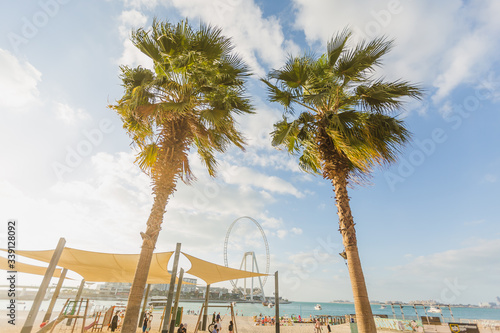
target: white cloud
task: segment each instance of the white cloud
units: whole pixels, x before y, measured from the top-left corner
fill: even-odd
[[[439,113],[444,117],[442,118],[446,118],[452,115],[453,111],[453,108],[450,101],[447,101],[443,103],[439,109]]]
[[[278,19],[274,16],[264,17],[262,11],[254,1],[228,0],[205,1],[201,0],[169,0],[164,2],[167,6],[171,4],[180,11],[182,16],[190,18],[198,18],[205,22],[224,28],[223,34],[233,38],[236,50],[258,76],[264,76],[268,70],[263,69],[262,64],[276,68],[282,65],[287,51],[297,51],[297,46],[291,41],[285,39],[281,25]]]
[[[0,100],[0,107],[6,109],[21,108],[37,101],[39,94],[37,85],[41,80],[41,73],[34,67],[30,63],[25,61],[21,61],[9,52],[5,50],[0,49],[0,73],[3,73],[0,77],[0,91],[2,91],[2,97]]]
[[[483,65],[484,56],[488,54],[491,42],[489,36],[482,31],[475,31],[465,36],[448,52],[443,56],[449,59],[446,70],[437,77],[434,82],[434,86],[438,88],[437,92],[433,96],[433,101],[438,102],[450,94],[451,91],[456,88],[459,84],[468,82],[474,78],[478,72],[483,72],[482,66],[478,66],[479,64]]]
[[[124,0],[125,6],[130,7],[137,9],[139,9],[143,7],[145,7],[149,9],[152,9],[156,7],[158,3],[158,0]]]
[[[483,180],[489,183],[496,183],[498,179],[497,175],[491,174],[486,174],[483,179],[485,179]]]
[[[146,25],[148,18],[136,9],[123,11],[118,19],[119,26],[118,28],[120,35],[123,40],[123,45],[124,49],[122,55],[117,61],[118,64],[123,65],[127,65],[133,67],[140,65],[147,68],[152,68],[152,60],[134,46],[130,39],[131,31],[141,27],[147,28]]]
[[[288,233],[288,231],[283,229],[279,230],[277,232],[277,237],[281,239],[284,239]]]
[[[253,188],[254,187],[264,189],[271,192],[282,194],[291,194],[298,198],[303,197],[303,194],[294,186],[288,182],[276,176],[269,176],[255,171],[255,170],[245,167],[230,166],[226,165],[221,173],[221,175],[227,184],[237,184],[244,188],[247,187]]]
[[[276,218],[264,216],[260,219],[264,222],[261,222],[261,225],[266,228],[275,229],[277,229],[283,226],[283,220],[280,218]]]
[[[56,117],[62,120],[67,124],[75,124],[78,122],[88,120],[92,117],[83,109],[75,109],[68,105],[63,103],[55,102],[55,111]]]
[[[83,180],[76,180],[65,182],[58,182],[45,191],[35,195],[29,195],[8,182],[4,182],[0,196],[1,208],[3,219],[7,216],[18,218],[20,222],[20,248],[50,247],[56,245],[58,237],[65,237],[67,241],[67,246],[71,247],[114,252],[130,249],[130,244],[137,244],[136,248],[139,249],[139,233],[144,228],[149,208],[152,202],[149,193],[146,189],[148,184],[147,177],[142,176],[138,168],[130,167],[130,155],[119,155],[108,160],[98,157],[105,154],[99,154],[91,161],[94,169],[108,170],[109,172],[95,173]],[[102,164],[111,163],[111,168],[102,168]],[[44,242],[39,242],[40,237],[44,238]]]
[[[129,38],[132,30],[144,27],[147,21],[147,17],[136,9],[128,10],[122,12],[119,18],[119,27],[118,27],[121,38]]]
[[[384,274],[380,279],[369,278],[372,284],[377,284],[376,290],[385,290],[385,295],[375,296],[379,298],[393,299],[398,295],[406,294],[407,299],[435,299],[445,303],[459,303],[466,299],[490,299],[492,288],[496,288],[497,282],[496,278],[500,273],[500,241],[496,239],[474,239],[467,242],[470,246],[413,258],[409,257],[407,264],[385,268],[385,270],[393,271],[392,275],[388,276]],[[408,291],[408,285],[414,286]]]
[[[360,37],[372,38],[386,34],[391,38],[395,38],[396,44],[394,49],[386,58],[381,72],[389,78],[401,78],[425,85],[434,85],[437,90],[432,100],[437,103],[444,101],[458,85],[471,83],[480,80],[498,58],[498,42],[499,23],[492,13],[498,10],[498,1],[470,1],[465,4],[461,1],[436,2],[426,1],[411,2],[374,0],[366,0],[359,2],[294,0],[297,16],[296,27],[304,30],[306,37],[311,43],[319,41],[323,53],[326,41],[335,33],[349,25]]]
[[[285,239],[287,235],[291,234],[290,233],[294,235],[301,235],[303,232],[303,230],[299,228],[294,227],[288,230],[284,229],[277,230],[277,237],[281,239]]]
[[[331,267],[332,269],[334,264],[339,262],[338,256],[331,254],[321,252],[316,249],[315,250],[308,252],[301,251],[291,255],[288,258],[288,263],[282,268],[280,273],[283,279],[281,283],[288,291],[294,295],[301,294],[301,290],[306,289],[308,293],[315,292],[316,289],[310,290],[310,283],[313,278],[316,286],[323,270],[329,271]],[[316,296],[322,298],[325,296],[317,295]],[[304,295],[301,295],[305,299],[308,297]]]

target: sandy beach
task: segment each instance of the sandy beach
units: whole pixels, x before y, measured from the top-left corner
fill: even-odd
[[[275,326],[256,326],[253,317],[239,316],[236,322],[238,333],[248,333],[252,332],[259,333],[271,333],[275,332]],[[18,311],[16,315],[16,325],[14,326],[8,323],[8,318],[5,310],[0,310],[0,316],[1,320],[0,325],[0,332],[5,333],[19,333],[28,315],[28,311]],[[314,329],[313,324],[307,323],[296,323],[290,326],[286,325],[280,327],[280,333],[314,333]],[[193,333],[198,316],[192,315],[183,315],[183,323],[187,323],[187,333]],[[450,332],[448,326],[442,325],[443,326],[424,325],[424,332],[442,333],[446,333]],[[350,333],[350,329],[349,324],[336,325],[331,327],[333,333]],[[154,319],[152,325],[151,333],[159,332],[160,326],[160,315],[156,315]],[[36,319],[32,332],[37,332],[45,312],[40,312]],[[54,330],[54,332],[63,332],[67,333],[72,331],[62,322],[62,329],[60,324]],[[228,327],[229,321],[227,317],[222,323],[222,333],[228,333]],[[482,333],[490,333],[499,330],[479,328]],[[378,329],[377,332],[383,333],[396,332],[396,331],[384,329]],[[80,329],[75,329],[75,333],[80,331],[81,327],[81,320],[79,320],[77,325]],[[322,333],[328,333],[326,327],[322,325]],[[138,328],[136,333],[142,333],[142,329]],[[93,319],[88,319],[86,323],[88,325]],[[104,329],[103,332],[110,332],[110,330]]]
[[[275,332],[275,326],[256,326],[253,317],[239,316],[236,322],[238,333],[248,333],[252,332],[265,333],[270,333]],[[19,333],[21,330],[28,314],[28,311],[18,311],[16,314],[16,326],[10,325],[7,321],[8,317],[3,309],[0,313],[1,322],[0,323],[0,333]],[[300,323],[302,324],[293,324],[293,326],[280,326],[280,332],[285,333],[313,333],[314,329],[312,324]],[[187,333],[193,333],[198,316],[192,315],[183,315],[183,323],[187,323]],[[351,333],[348,324],[331,326],[334,333]],[[160,328],[160,315],[154,317],[152,325],[151,333],[159,332]],[[40,312],[36,319],[32,332],[37,332],[44,316],[44,312]],[[229,321],[227,317],[222,323],[222,333],[228,333],[228,327]],[[61,323],[54,329],[54,333],[61,331],[68,332],[72,330],[63,331],[66,326],[63,321],[64,329],[60,329]],[[142,328],[138,328],[136,333],[142,333]],[[87,326],[93,319],[87,319],[86,324]],[[322,332],[327,333],[326,327],[322,327]],[[81,328],[81,319],[76,325]],[[75,329],[75,333],[80,332],[80,329]],[[105,329],[102,332],[111,332]]]

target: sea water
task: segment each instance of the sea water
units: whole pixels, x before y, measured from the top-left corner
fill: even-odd
[[[332,303],[310,302],[294,302],[287,304],[279,304],[280,316],[301,316],[303,319],[320,315],[341,316],[355,313],[354,306],[352,303]],[[500,320],[500,309],[494,308],[451,307],[451,314],[447,307],[441,307],[443,315],[447,321],[451,320],[453,315],[454,320],[468,319]],[[270,308],[258,303],[240,303],[236,302],[234,309],[238,316],[252,316],[256,315],[271,316],[275,316],[275,308]],[[230,309],[227,303],[209,303],[208,312],[211,316],[214,312],[219,313],[223,316],[230,316]],[[118,303],[118,301],[102,300],[95,300],[91,302],[91,307],[90,311],[102,311]],[[183,308],[184,315],[189,310],[195,313],[199,313],[202,303],[196,302],[180,302],[179,306]],[[393,318],[393,312],[390,305],[386,305],[386,309],[382,309],[380,304],[372,304],[372,313],[386,315],[390,318]],[[403,313],[406,319],[414,319],[416,316],[415,309],[411,306],[403,306]],[[33,301],[26,300],[21,304],[16,304],[18,312],[20,310],[30,311]],[[53,314],[58,314],[61,310],[66,300],[64,299],[58,299],[54,309]],[[46,311],[50,301],[43,301],[39,311]],[[402,315],[399,306],[394,306],[394,311],[397,317],[401,319]],[[0,308],[5,310],[9,302],[9,300],[0,300]],[[417,306],[418,316],[426,316],[422,306]],[[429,316],[436,316],[441,317],[441,313],[428,313]],[[321,304],[322,310],[315,310],[315,304]],[[156,308],[154,312],[162,312],[162,308]]]

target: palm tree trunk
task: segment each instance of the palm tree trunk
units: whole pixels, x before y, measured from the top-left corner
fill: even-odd
[[[137,329],[141,303],[146,284],[154,249],[160,232],[166,205],[170,196],[175,190],[178,177],[182,174],[184,157],[186,146],[185,137],[179,134],[184,128],[183,124],[173,123],[169,129],[164,135],[164,140],[162,146],[168,148],[160,148],[154,170],[153,175],[153,190],[155,194],[153,206],[147,222],[147,228],[145,233],[141,233],[143,240],[140,256],[129,296],[123,325],[122,329],[122,333],[135,333]]]
[[[353,293],[357,324],[359,333],[376,333],[376,328],[369,300],[364,277],[358,252],[356,236],[353,219],[349,203],[349,199],[347,189],[347,172],[336,172],[330,174],[336,197],[336,204],[338,211],[340,232],[341,232],[346,253],[348,267]]]
[[[158,236],[169,194],[165,192],[166,193],[158,193],[155,197],[150,216],[148,220],[146,232],[145,234],[141,233],[143,241],[138,263],[134,278],[129,295],[124,321],[122,328],[122,333],[135,333],[138,323],[138,319],[140,312],[140,306],[142,299],[155,246]]]

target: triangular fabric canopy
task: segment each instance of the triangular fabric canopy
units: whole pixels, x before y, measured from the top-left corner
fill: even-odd
[[[98,282],[116,282],[129,283],[133,282],[139,256],[139,254],[117,254],[93,252],[68,248],[64,248],[57,265],[66,268],[79,274],[87,281]],[[256,273],[230,268],[205,261],[182,252],[188,259],[191,263],[191,269],[186,272],[203,280],[208,284],[224,281],[245,278],[264,276],[267,274]],[[167,264],[173,253],[173,252],[154,253],[152,259],[147,281],[148,284],[166,284],[170,283],[171,275],[167,269]],[[55,250],[35,251],[27,251],[17,250],[15,254],[49,263]]]
[[[117,282],[130,283],[133,281],[139,257],[139,254],[116,254],[93,252],[80,250],[69,248],[64,248],[61,256],[56,266],[64,267],[81,275],[86,281],[101,282]],[[170,282],[171,276],[167,269],[167,264],[173,252],[154,253],[153,256],[147,281],[148,284],[162,284]],[[49,263],[55,250],[37,251],[27,251],[17,250],[15,254]]]
[[[215,264],[197,258],[182,252],[182,254],[188,258],[192,265],[191,269],[187,273],[200,278],[204,280],[208,284],[230,280],[263,276],[266,276],[266,274],[258,273],[254,273]]]
[[[14,270],[17,272],[33,274],[40,275],[45,275],[45,273],[47,269],[47,267],[43,267],[34,265],[27,264],[16,261]],[[0,270],[6,270],[8,271],[13,269],[9,267],[7,260],[4,260],[0,259]],[[54,272],[53,277],[59,278],[61,274],[61,269],[56,268]]]

